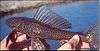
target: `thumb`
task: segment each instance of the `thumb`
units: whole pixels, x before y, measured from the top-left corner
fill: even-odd
[[[70,50],[75,49],[76,45],[77,46],[79,42],[79,36],[78,35],[74,35],[68,42],[61,46],[58,50]]]
[[[78,35],[74,35],[68,42],[68,44],[70,44],[72,49],[76,49],[75,48],[78,44],[80,39]]]

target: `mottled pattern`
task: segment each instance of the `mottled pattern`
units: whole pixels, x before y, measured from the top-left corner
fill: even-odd
[[[76,34],[80,34],[78,35],[81,37],[82,41],[89,42],[87,43],[93,42],[89,40],[93,37],[88,38],[86,37],[91,35],[93,34],[88,35],[85,37],[84,35],[79,35],[81,34],[83,33],[78,32],[74,32],[66,31],[54,28],[53,28],[46,24],[42,24],[42,23],[35,20],[30,19],[32,18],[18,17],[20,18],[11,18],[6,21],[9,21],[9,25],[12,29],[13,28],[18,31],[22,33],[26,34],[31,37],[35,37],[44,39],[48,39],[61,40],[65,40],[63,39],[68,40],[74,35]]]
[[[43,24],[41,22],[38,22],[39,21],[33,20],[31,18],[19,17],[19,18],[11,18],[7,20],[10,23],[8,25],[10,25],[11,28],[13,28],[14,30],[16,30],[20,32],[26,34],[31,37],[31,36],[39,37],[39,38],[56,39],[56,40],[61,40],[61,39],[68,39],[68,36],[70,36],[75,34],[75,32],[67,32],[59,29],[53,28],[46,24]],[[61,34],[66,34],[66,36]],[[62,36],[64,37],[62,38]],[[12,21],[10,22],[10,21]],[[12,22],[13,21],[13,22]],[[70,34],[70,35],[69,34]],[[67,36],[67,37],[66,37]]]
[[[78,34],[80,37],[82,41],[87,42],[91,44],[93,41],[94,43],[94,35],[89,33],[84,33],[88,35],[85,35],[81,32],[75,32],[65,31],[65,29],[71,28],[71,23],[67,22],[69,21],[65,19],[60,16],[59,16],[55,13],[50,10],[45,6],[38,8],[34,17],[34,18],[19,17],[16,18],[14,17],[6,20],[8,21],[6,22],[8,26],[12,28],[12,29],[27,35],[32,38],[31,44],[33,48],[34,49],[35,48],[36,49],[45,49],[43,48],[38,48],[40,47],[37,48],[36,44],[34,43],[38,42],[39,44],[37,45],[41,44],[42,45],[41,43],[43,43],[43,42],[39,42],[37,38],[46,39],[61,40],[68,40],[74,36],[76,34]],[[35,40],[36,42],[34,42]],[[87,38],[88,37],[90,38]]]

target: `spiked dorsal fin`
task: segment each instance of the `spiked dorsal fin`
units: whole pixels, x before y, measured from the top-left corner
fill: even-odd
[[[55,28],[57,28],[63,30],[71,27],[71,23],[69,23],[69,21],[63,18],[59,15],[55,13],[51,10],[48,8],[50,8],[49,5],[45,5],[43,6],[42,6],[36,10],[36,12],[34,16],[34,20],[35,19],[41,22],[49,25]]]

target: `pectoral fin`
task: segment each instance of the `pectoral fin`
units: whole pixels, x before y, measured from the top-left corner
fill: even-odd
[[[39,39],[40,38],[37,38],[31,37],[31,45],[33,50],[45,50],[46,48],[43,44]]]

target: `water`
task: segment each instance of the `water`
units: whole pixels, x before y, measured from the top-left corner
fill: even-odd
[[[97,17],[98,13],[98,3],[100,2],[87,2],[83,3],[76,3],[65,5],[67,4],[59,5],[58,5],[54,7],[54,6],[51,8],[52,10],[66,19],[70,20],[68,21],[72,23],[72,28],[68,30],[71,30],[69,31],[80,32],[86,32],[86,29],[87,31],[89,27],[91,24],[91,26],[97,23],[97,21],[98,15]],[[5,20],[3,17],[0,21],[1,30],[0,31],[0,36],[1,34],[0,38],[2,39],[11,32],[11,29],[5,24]],[[21,13],[12,15],[11,17],[16,16],[32,17],[33,17],[34,13],[35,12],[29,11],[28,11]],[[58,41],[50,40],[48,40],[48,42],[51,46],[51,49],[56,49],[60,46],[59,45]],[[10,17],[9,15],[8,17]]]

